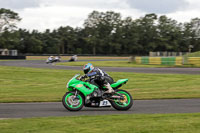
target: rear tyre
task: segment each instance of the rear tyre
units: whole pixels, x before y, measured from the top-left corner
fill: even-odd
[[[82,96],[81,95],[77,93],[75,97],[75,92],[67,92],[63,97],[62,101],[63,105],[67,110],[72,111],[77,111],[81,110],[84,104],[84,100]]]
[[[131,108],[133,104],[133,100],[132,97],[127,91],[123,90],[116,90],[116,93],[122,94],[124,96],[124,100],[117,100],[117,99],[113,101],[110,101],[111,105],[117,110],[127,110]],[[115,93],[114,95],[116,95]]]

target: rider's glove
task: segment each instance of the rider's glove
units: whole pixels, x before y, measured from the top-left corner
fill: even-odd
[[[80,78],[80,80],[87,78],[87,75],[82,75]]]

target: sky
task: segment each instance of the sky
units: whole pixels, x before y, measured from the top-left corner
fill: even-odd
[[[110,11],[114,11],[120,13],[121,13],[122,17],[127,17],[129,16],[135,19],[142,17],[146,14],[150,13],[154,13],[158,15],[165,15],[168,17],[176,20],[183,23],[188,22],[193,18],[200,17],[200,0],[0,0],[0,8],[5,8],[13,10],[15,12],[17,12],[22,19],[20,23],[16,26],[30,30],[37,29],[35,30],[43,31],[46,29],[51,29],[51,30],[59,28],[61,26],[83,27],[84,20],[87,19],[88,15],[94,10],[102,12]]]

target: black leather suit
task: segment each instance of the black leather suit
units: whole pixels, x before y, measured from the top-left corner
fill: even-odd
[[[104,87],[102,86],[108,83],[111,84],[114,82],[112,78],[113,77],[110,77],[107,73],[102,70],[98,68],[95,68],[89,73],[85,75],[90,78],[90,82],[93,84],[100,86],[98,87]]]

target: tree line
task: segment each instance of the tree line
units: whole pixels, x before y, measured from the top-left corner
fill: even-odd
[[[102,12],[96,11],[91,12],[85,20],[83,26],[74,28],[70,26],[62,26],[58,28],[53,30],[47,29],[43,32],[40,32],[37,30],[30,31],[26,29],[17,28],[16,25],[21,19],[17,13],[8,9],[0,8],[0,49],[6,48],[9,49],[17,49],[19,53],[26,54],[91,54],[96,55],[101,54],[108,55],[112,54],[117,55],[148,55],[149,51],[164,51],[187,52],[192,46],[192,51],[200,51],[200,19],[198,18],[191,19],[191,21],[186,23],[180,23],[164,15],[160,16],[153,13],[146,15],[137,19],[133,19],[130,17],[123,18],[121,14],[113,11]]]

